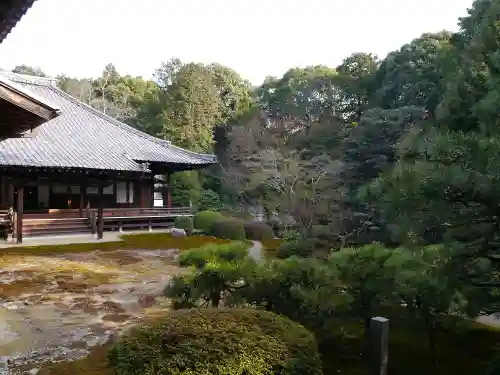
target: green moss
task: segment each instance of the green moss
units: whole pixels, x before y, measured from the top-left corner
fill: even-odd
[[[156,324],[141,327],[131,331],[110,351],[110,362],[114,367],[117,375],[176,375],[180,374],[191,375],[239,375],[243,374],[256,375],[278,374],[285,375],[321,375],[321,364],[313,335],[303,327],[287,319],[269,312],[253,309],[194,309],[172,312]]]
[[[125,235],[121,236],[121,241],[81,243],[73,244],[49,245],[5,248],[0,250],[0,255],[14,254],[21,255],[51,255],[59,253],[76,252],[87,252],[99,250],[138,249],[176,249],[183,250],[197,248],[207,244],[224,244],[231,241],[205,236],[181,237],[174,237],[169,233],[147,233],[143,234]]]

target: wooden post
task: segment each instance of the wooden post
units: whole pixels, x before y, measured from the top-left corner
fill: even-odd
[[[17,243],[21,244],[23,239],[23,221],[24,191],[24,187],[22,186],[18,186],[17,189],[17,204],[16,211],[17,209],[16,222],[16,235]]]
[[[126,182],[126,206],[129,207],[130,207],[130,182],[128,179]]]
[[[117,183],[116,180],[113,184],[113,200],[115,206],[117,202]]]
[[[151,175],[150,189],[149,194],[149,201],[150,199],[149,206],[150,208],[154,208],[154,200],[155,186],[155,182],[154,175]]]
[[[104,185],[102,181],[99,182],[98,191],[98,201],[97,222],[97,239],[99,240],[103,239],[104,224],[103,209],[104,200],[103,197],[103,191]]]
[[[172,192],[171,177],[171,173],[167,174],[167,206],[170,210],[172,207]]]
[[[6,188],[5,184],[6,180],[4,176],[0,176],[0,207],[7,207],[6,196]]]
[[[84,204],[84,193],[85,189],[84,184],[80,184],[79,189],[80,200],[79,205],[79,215],[82,219],[83,216]]]
[[[163,207],[168,207],[168,185],[169,175],[166,175],[166,178],[163,184],[162,193],[162,201]]]
[[[375,317],[370,320],[370,350],[372,355],[371,374],[376,375],[387,375],[388,355],[389,322],[388,319],[381,317]]]
[[[8,207],[14,207],[15,203],[15,190],[14,186],[11,181],[8,185],[8,192],[7,203]]]
[[[140,209],[141,207],[141,211],[142,213],[142,208],[144,208],[144,186],[143,181],[142,179],[138,181],[138,188],[140,201],[139,204]]]

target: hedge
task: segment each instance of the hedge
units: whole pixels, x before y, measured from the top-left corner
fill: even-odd
[[[186,216],[180,216],[175,219],[175,223],[174,225],[175,227],[180,229],[184,229],[185,231],[188,235],[192,235],[194,230],[193,218]]]
[[[243,225],[245,232],[246,238],[250,240],[261,241],[269,240],[274,238],[274,233],[271,227],[265,223],[261,223],[257,222],[247,221]]]
[[[117,375],[238,375],[244,374],[253,375],[279,374],[284,375],[322,375],[321,362],[313,335],[302,326],[288,319],[269,312],[255,309],[192,309],[172,312],[161,320],[152,325],[135,328],[122,338],[110,351],[109,360]]]
[[[214,237],[232,240],[245,240],[246,238],[244,229],[243,224],[240,220],[232,218],[228,219],[224,218],[213,223],[210,233]]]
[[[202,230],[205,234],[209,234],[212,228],[212,226],[216,221],[226,218],[218,212],[210,211],[200,211],[194,215],[194,228],[197,229]]]

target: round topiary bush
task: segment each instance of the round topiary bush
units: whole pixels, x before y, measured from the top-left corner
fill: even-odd
[[[213,224],[217,221],[226,218],[218,212],[210,211],[200,211],[194,215],[194,228],[198,229],[202,231],[207,234],[209,234],[212,228]]]
[[[175,227],[180,229],[184,229],[185,231],[188,235],[192,235],[194,230],[194,228],[193,219],[190,217],[184,216],[180,216],[175,219],[175,223],[174,225]]]
[[[255,222],[249,221],[245,221],[243,225],[245,232],[246,238],[252,240],[258,241],[262,241],[269,240],[274,238],[274,233],[272,228],[268,225],[264,223]]]
[[[221,220],[216,221],[212,226],[210,233],[214,237],[232,240],[245,240],[246,238],[244,229],[243,224],[240,220],[236,219],[228,219],[226,218]]]
[[[154,325],[136,328],[123,337],[110,351],[109,360],[117,375],[259,375],[277,374],[284,375],[320,375],[322,371],[316,342],[312,334],[302,326],[288,319],[269,312],[255,309],[192,309],[173,312]]]

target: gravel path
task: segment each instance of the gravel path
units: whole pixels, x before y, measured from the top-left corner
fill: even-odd
[[[263,246],[261,242],[257,241],[252,241],[253,244],[251,248],[249,248],[248,253],[249,251],[249,256],[257,261],[258,261],[262,260],[263,256]]]

